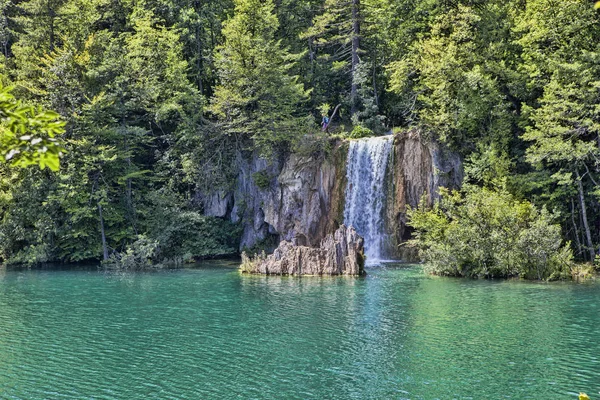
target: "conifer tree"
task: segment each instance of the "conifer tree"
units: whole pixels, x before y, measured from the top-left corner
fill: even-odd
[[[308,38],[317,50],[322,49],[323,54],[318,58],[329,67],[331,72],[344,76],[346,88],[349,92],[348,100],[350,107],[350,114],[354,115],[358,110],[359,102],[359,80],[355,78],[359,72],[361,36],[361,5],[360,0],[325,0],[323,7],[323,13],[314,18],[312,26],[301,37]],[[331,84],[329,77],[327,85]]]
[[[273,148],[285,147],[295,140],[306,128],[307,120],[302,116],[302,104],[308,95],[298,77],[290,74],[290,70],[298,59],[298,55],[290,54],[274,36],[279,25],[272,0],[236,0],[235,15],[224,23],[223,32],[225,43],[217,48],[216,63],[221,84],[216,87],[210,110],[218,117],[226,133],[230,134],[250,136],[263,155],[269,155]]]

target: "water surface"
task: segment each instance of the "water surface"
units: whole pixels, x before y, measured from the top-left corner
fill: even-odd
[[[582,390],[600,400],[600,284],[547,284],[512,281],[476,281],[426,276],[416,267],[386,267],[371,269],[367,278],[313,278],[239,276],[231,264],[207,263],[198,268],[155,273],[109,274],[93,270],[33,271],[0,271],[0,399],[198,399],[202,398],[427,399],[572,399]]]

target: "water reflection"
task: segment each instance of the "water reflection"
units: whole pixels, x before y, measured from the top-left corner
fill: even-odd
[[[600,312],[600,289],[599,285],[541,284],[507,281],[477,281],[437,278],[424,275],[417,269],[389,266],[370,270],[366,278],[336,277],[270,277],[241,275],[229,265],[204,264],[195,268],[155,273],[111,274],[95,271],[6,271],[0,281],[0,398],[257,398],[401,398],[412,399],[487,398],[566,398],[581,390],[591,394],[600,392]]]

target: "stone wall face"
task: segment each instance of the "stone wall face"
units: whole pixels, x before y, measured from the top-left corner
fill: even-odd
[[[411,230],[406,224],[406,206],[417,207],[423,197],[429,207],[439,198],[439,187],[454,189],[461,186],[463,178],[462,162],[459,156],[435,143],[423,142],[418,131],[411,131],[395,136],[393,157],[389,169],[386,214],[386,232],[388,236],[387,252],[393,257],[404,259],[411,258],[410,252],[398,245],[410,238]]]
[[[234,187],[230,192],[219,191],[201,196],[205,215],[227,218],[236,223],[240,223],[244,226],[239,250],[250,248],[270,238],[290,241],[300,245],[314,247],[329,233],[333,233],[342,222],[345,181],[345,155],[348,145],[341,141],[336,144],[330,156],[303,157],[293,154],[280,161],[268,162],[254,155],[237,154],[238,173]],[[263,176],[259,186],[256,181],[256,174]]]
[[[294,154],[270,163],[254,155],[237,155],[238,175],[233,189],[229,191],[218,191],[202,196],[205,214],[228,219],[243,226],[240,250],[259,244],[270,238],[275,245],[284,240],[300,246],[317,247],[325,237],[343,224],[344,196],[346,185],[346,163],[348,142],[338,140],[329,156],[302,157]],[[397,245],[410,238],[410,230],[406,225],[406,205],[417,206],[424,194],[429,205],[439,197],[438,190],[439,186],[459,188],[463,178],[461,161],[459,157],[434,143],[422,141],[417,131],[395,135],[392,161],[389,163],[386,190],[386,233],[388,238],[386,250],[390,258],[403,257],[403,249]],[[256,174],[261,174],[260,187],[257,183]]]

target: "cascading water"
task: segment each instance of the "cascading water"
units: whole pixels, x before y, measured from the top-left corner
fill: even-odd
[[[357,140],[350,142],[347,163],[347,186],[345,196],[344,223],[348,226],[353,226],[360,235],[364,237],[365,243],[365,252],[369,265],[381,260],[383,243],[385,237],[384,230],[384,205],[386,200],[385,189],[385,178],[393,140],[393,136],[384,136]]]

